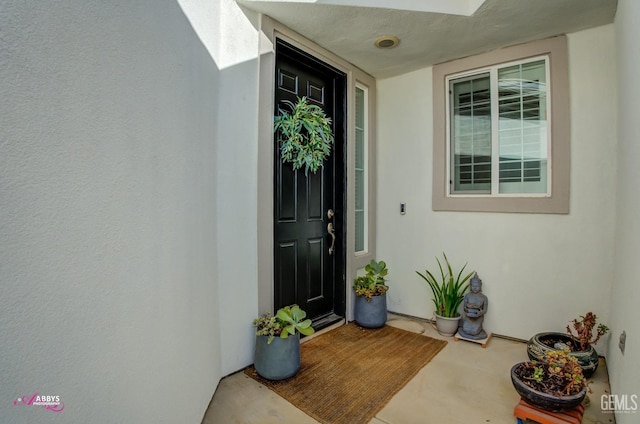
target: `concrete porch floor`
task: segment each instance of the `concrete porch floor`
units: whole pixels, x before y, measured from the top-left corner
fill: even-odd
[[[387,324],[435,338],[449,340],[447,346],[386,404],[370,422],[370,424],[461,424],[476,423],[509,424],[517,423],[512,411],[519,400],[510,380],[510,369],[513,364],[528,360],[525,343],[496,337],[491,338],[486,348],[478,344],[440,336],[430,323],[390,314]],[[280,424],[285,423],[312,424],[316,421],[264,386],[240,372],[221,380],[203,420],[203,424]],[[606,424],[615,423],[615,414],[600,410],[600,398],[603,393],[610,393],[606,364],[602,358],[600,366],[592,378],[590,404],[585,411],[582,424]]]

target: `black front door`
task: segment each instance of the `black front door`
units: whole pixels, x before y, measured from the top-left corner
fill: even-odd
[[[314,322],[314,328],[320,328],[335,322],[344,316],[345,306],[344,258],[345,186],[345,142],[346,78],[344,74],[304,52],[278,39],[276,46],[276,66],[275,111],[286,107],[281,101],[288,100],[295,104],[298,97],[307,97],[308,102],[322,107],[328,117],[332,119],[335,140],[331,155],[317,172],[305,175],[304,168],[294,171],[291,164],[282,162],[278,144],[275,155],[274,261],[275,278],[274,291],[274,305],[276,309],[293,304],[298,304]],[[335,232],[335,244],[328,230],[330,224]]]

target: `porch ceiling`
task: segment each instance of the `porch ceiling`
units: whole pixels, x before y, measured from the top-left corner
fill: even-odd
[[[378,78],[385,78],[439,63],[505,46],[577,31],[610,23],[614,20],[618,0],[487,0],[469,17],[451,10],[449,14],[423,11],[437,10],[442,1],[423,0],[434,4],[433,8],[423,7],[407,10],[384,8],[394,2],[379,0],[359,0],[351,4],[369,4],[377,7],[349,6],[340,5],[349,2],[334,0],[236,0],[240,5],[269,16]],[[392,49],[379,49],[373,45],[378,36],[393,35],[400,39],[399,45]],[[410,9],[411,1],[398,2],[405,9]],[[479,3],[475,0],[469,4]]]

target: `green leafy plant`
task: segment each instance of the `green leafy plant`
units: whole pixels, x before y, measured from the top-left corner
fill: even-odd
[[[268,312],[255,319],[253,323],[256,328],[256,335],[261,336],[268,336],[268,345],[272,342],[275,337],[286,338],[290,335],[295,335],[296,331],[304,335],[312,335],[315,331],[311,325],[311,319],[306,319],[306,312],[300,309],[298,305],[292,305],[279,309],[274,317]]]
[[[541,367],[534,367],[534,371],[531,377],[529,378],[541,384],[544,378],[544,369]]]
[[[464,299],[464,295],[469,286],[468,281],[474,273],[473,271],[463,277],[463,272],[467,265],[466,262],[456,277],[448,260],[447,256],[443,252],[447,272],[445,276],[444,267],[436,256],[441,276],[441,282],[440,283],[429,270],[425,270],[425,275],[417,271],[415,272],[427,282],[432,291],[436,314],[448,318],[454,318],[459,315],[458,310],[459,306]]]
[[[566,328],[568,333],[579,341],[581,350],[585,350],[589,349],[591,345],[596,345],[600,338],[608,332],[609,328],[603,324],[598,324],[596,328],[597,316],[591,312],[589,312],[583,316],[579,316],[580,320],[576,319],[572,321],[574,333],[568,324]],[[594,326],[596,329],[596,334],[594,339],[593,332]]]
[[[385,283],[385,277],[388,273],[388,270],[384,261],[377,262],[372,259],[370,263],[365,266],[366,275],[357,277],[354,281],[353,287],[357,296],[364,296],[368,302],[371,301],[372,297],[383,295],[388,291],[389,287]]]
[[[305,175],[310,169],[314,174],[329,155],[334,138],[331,126],[331,119],[326,116],[323,110],[319,106],[308,104],[306,97],[298,98],[296,104],[286,100],[282,101],[291,109],[286,110],[279,107],[279,115],[274,118],[274,130],[279,136],[281,156],[283,161],[292,163],[295,170],[305,167]]]
[[[304,335],[312,335],[315,331],[311,326],[311,319],[306,319],[306,312],[300,309],[298,305],[292,305],[279,309],[276,314],[276,319],[282,323],[283,328],[280,338],[286,338],[290,335],[295,335],[296,331],[297,331]]]

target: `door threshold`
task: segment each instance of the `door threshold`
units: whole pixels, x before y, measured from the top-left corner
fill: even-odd
[[[334,313],[329,314],[315,319],[312,324],[313,328],[317,331],[321,330],[340,321],[344,321],[344,317],[338,315]]]
[[[320,335],[344,325],[346,321],[344,318],[334,314],[332,314],[312,324],[315,329],[317,329],[315,333],[309,336],[306,336],[301,339],[301,343],[303,343],[319,335]],[[325,325],[317,325],[321,323]]]

